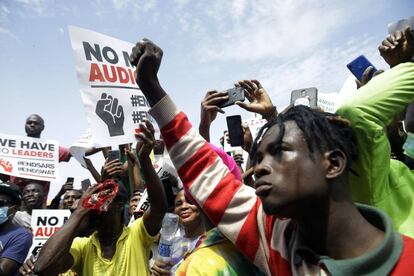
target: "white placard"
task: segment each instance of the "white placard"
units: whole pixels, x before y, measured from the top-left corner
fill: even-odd
[[[85,156],[86,149],[93,147],[93,142],[91,133],[89,129],[79,138],[79,139],[74,142],[70,148],[70,152],[73,157],[83,166],[81,167],[87,168],[84,158]]]
[[[10,135],[4,134],[0,134],[0,173],[18,177],[46,181],[50,181],[57,180],[59,176],[58,164],[59,156],[59,145],[57,141],[21,136]]]
[[[134,45],[130,43],[92,31],[77,27],[69,26],[69,32],[74,53],[77,74],[80,85],[80,90],[95,147],[112,146],[130,143],[136,141],[134,134],[140,122],[147,118],[152,120],[148,113],[149,104],[135,82],[134,74],[135,68],[130,64],[129,55]]]
[[[42,247],[51,236],[62,227],[65,222],[67,221],[71,214],[69,209],[62,210],[50,209],[36,209],[32,211],[32,217],[31,226],[33,230],[33,243],[31,248],[30,248],[28,256],[34,255],[36,258]]]

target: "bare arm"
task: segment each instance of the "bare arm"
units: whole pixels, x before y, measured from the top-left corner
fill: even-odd
[[[0,276],[4,276],[13,275],[14,272],[19,268],[19,264],[15,261],[7,258],[0,258]]]
[[[44,245],[36,262],[35,267],[35,273],[41,275],[52,275],[64,272],[71,268],[74,262],[72,255],[69,253],[72,243],[78,232],[81,221],[89,214],[89,210],[84,208],[80,202],[77,208],[63,226],[56,232],[52,235]],[[90,195],[96,191],[99,184],[88,188],[81,199],[81,203],[85,197]]]
[[[84,157],[84,158],[87,168],[95,180],[96,182],[100,182],[101,177],[99,173],[94,166],[91,160],[87,158]]]
[[[148,233],[153,236],[157,234],[160,230],[162,225],[162,220],[167,210],[167,202],[163,186],[153,166],[149,155],[153,148],[155,142],[153,126],[147,120],[144,124],[139,124],[142,132],[137,135],[138,141],[136,150],[141,168],[141,172],[144,180],[147,187],[147,191],[150,204],[150,208],[145,213],[143,217],[143,222]]]

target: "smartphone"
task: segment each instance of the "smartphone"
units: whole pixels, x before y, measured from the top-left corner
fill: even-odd
[[[236,87],[224,91],[222,92],[226,92],[229,96],[228,100],[225,101],[218,104],[216,105],[218,106],[221,108],[223,108],[232,105],[237,101],[241,101],[242,103],[245,99],[245,95],[244,92],[245,92],[244,88],[240,87]]]
[[[72,177],[68,177],[66,181],[66,183],[72,183],[73,185],[74,181],[74,178]]]
[[[241,125],[242,123],[241,116],[239,115],[233,115],[235,116],[230,116],[226,117],[229,139],[230,141],[230,145],[234,147],[237,146],[241,146],[244,144],[243,135],[244,137],[243,130]]]
[[[373,73],[377,71],[377,69],[372,64],[364,55],[361,55],[355,59],[348,64],[347,63],[347,67],[358,80],[360,81],[362,80],[362,76],[365,70],[370,66],[374,67],[370,74],[370,77],[372,77]]]
[[[89,179],[85,179],[81,181],[81,187],[82,191],[86,191],[88,187],[92,186],[91,185],[91,181]]]
[[[317,88],[313,87],[309,88],[305,88],[303,89],[293,90],[291,93],[291,98],[290,103],[293,105],[300,105],[300,104],[308,106],[311,108],[316,108],[317,106],[317,96],[318,92]]]
[[[118,159],[120,161],[121,159],[120,150],[110,150],[108,153],[108,162],[114,160]]]

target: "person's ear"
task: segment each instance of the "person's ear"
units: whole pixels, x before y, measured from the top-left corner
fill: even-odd
[[[325,163],[324,161],[326,168],[326,173],[325,177],[328,179],[334,179],[342,175],[343,172],[345,171],[347,162],[347,158],[344,152],[338,149],[335,150],[331,151],[329,151],[324,153]]]

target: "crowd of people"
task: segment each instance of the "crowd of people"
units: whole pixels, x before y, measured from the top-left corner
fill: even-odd
[[[224,113],[219,104],[230,98],[226,92],[208,91],[201,102],[201,118],[198,130],[192,126],[185,113],[174,104],[174,95],[169,95],[162,87],[157,75],[163,55],[162,49],[150,40],[142,38],[132,50],[130,61],[136,68],[136,81],[151,107],[149,112],[161,129],[161,136],[156,140],[153,124],[148,120],[140,124],[136,145],[119,145],[120,158],[109,158],[110,148],[88,149],[86,155],[102,152],[106,161],[99,173],[89,159],[85,158],[87,167],[96,183],[82,190],[74,189],[73,178],[68,178],[50,204],[46,204],[50,183],[1,175],[0,196],[0,275],[389,275],[410,275],[414,256],[414,160],[414,31],[409,28],[391,33],[379,46],[379,52],[390,68],[371,77],[371,67],[366,70],[356,92],[349,96],[335,114],[302,105],[292,105],[279,112],[265,89],[258,80],[240,80],[235,86],[243,88],[247,101],[235,103],[242,109],[261,115],[266,122],[255,138],[244,124],[243,149],[249,156],[245,161],[241,154],[229,155],[221,145],[214,145],[210,140],[210,126],[219,113]],[[63,226],[48,239],[38,254],[29,253],[33,235],[31,224],[32,210],[47,209],[69,209],[72,213]],[[40,138],[45,122],[38,114],[28,116],[26,123],[26,136]],[[59,147],[59,161],[67,161],[72,157],[67,149]],[[167,229],[174,218],[178,218],[178,226],[168,238]]]

